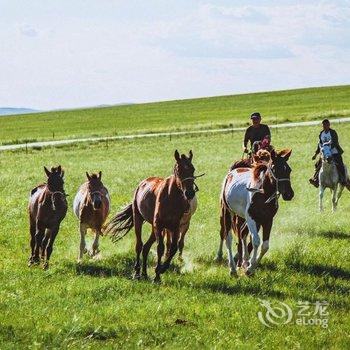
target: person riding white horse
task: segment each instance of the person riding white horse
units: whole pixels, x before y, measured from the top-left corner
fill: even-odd
[[[343,181],[340,181],[339,171],[338,171],[336,162],[334,158],[332,151],[331,140],[320,145],[321,155],[321,162],[322,160],[321,168],[319,174],[319,210],[323,212],[323,200],[324,192],[326,188],[330,188],[332,195],[332,209],[333,213],[336,210],[338,202],[342,194],[344,188]],[[346,167],[344,165],[345,175],[345,179],[348,179],[348,175]]]

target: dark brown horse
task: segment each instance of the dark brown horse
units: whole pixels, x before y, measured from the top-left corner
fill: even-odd
[[[142,276],[147,278],[147,259],[149,251],[153,243],[157,240],[158,244],[157,249],[157,261],[155,282],[160,282],[160,275],[166,271],[169,267],[172,259],[178,249],[181,227],[185,227],[187,231],[191,216],[196,206],[196,199],[195,195],[197,188],[194,182],[196,178],[194,175],[195,169],[192,163],[192,151],[189,152],[189,156],[182,154],[180,158],[179,151],[176,150],[174,156],[176,161],[173,174],[165,179],[157,177],[151,177],[144,180],[140,183],[135,192],[133,202],[115,216],[108,225],[105,232],[113,234],[116,240],[120,239],[135,226],[136,242],[136,251],[135,278],[139,278],[141,270],[141,261],[140,257],[142,252]],[[146,221],[152,225],[152,231],[150,237],[144,245],[142,241],[142,225]],[[163,265],[162,258],[165,250],[164,239],[167,231],[171,242],[169,251]]]
[[[101,181],[102,173],[100,170],[99,174],[90,174],[86,173],[87,179],[88,181],[81,185],[74,199],[73,208],[75,214],[79,220],[80,244],[78,259],[79,264],[82,260],[83,254],[87,252],[85,239],[86,233],[88,228],[94,231],[95,235],[93,244],[90,252],[90,256],[95,256],[99,251],[99,238],[102,233],[102,227],[109,213],[110,205],[110,200],[108,191]]]
[[[45,166],[44,168],[47,178],[47,183],[38,186],[33,189],[30,194],[29,205],[30,234],[31,236],[30,242],[31,250],[28,266],[40,263],[40,254],[43,261],[44,261],[43,268],[46,269],[49,267],[49,260],[53,249],[53,245],[61,223],[65,216],[67,211],[67,206],[66,195],[64,189],[64,172],[59,165],[57,168],[52,167],[50,172]]]

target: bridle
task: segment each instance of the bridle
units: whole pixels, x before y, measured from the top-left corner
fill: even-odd
[[[274,200],[275,199],[276,201],[275,203],[277,208],[278,205],[278,200],[280,195],[279,188],[279,183],[282,182],[287,182],[291,183],[290,178],[278,178],[274,173],[273,169],[271,165],[269,165],[265,174],[267,173],[274,179],[276,183],[276,187],[274,193],[264,202],[267,204]]]
[[[201,175],[187,177],[183,179],[181,179],[176,169],[176,167],[174,167],[174,176],[178,178],[180,180],[181,184],[182,187],[183,183],[189,180],[191,180],[195,181],[196,179],[201,177],[205,175],[205,173],[199,174]],[[199,188],[195,182],[194,183],[194,191],[197,192],[199,191]]]

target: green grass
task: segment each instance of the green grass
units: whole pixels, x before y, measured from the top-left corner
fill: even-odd
[[[255,111],[260,111],[264,117],[264,121],[271,124],[279,122],[308,120],[325,117],[348,116],[350,112],[350,85],[342,86],[281,91],[183,100],[103,108],[83,109],[68,111],[60,111],[26,115],[14,117],[0,117],[0,139],[3,144],[17,143],[44,140],[71,138],[90,136],[108,136],[133,133],[211,128],[223,128],[246,125],[249,121],[249,115]]]
[[[271,249],[253,277],[230,278],[227,266],[213,263],[219,239],[218,200],[222,180],[231,161],[240,157],[241,134],[185,137],[113,142],[107,147],[102,143],[29,151],[28,155],[23,151],[0,153],[1,176],[0,197],[1,234],[0,239],[0,349],[21,348],[171,348],[234,348],[345,349],[350,347],[349,329],[350,287],[350,193],[345,191],[336,214],[330,214],[330,196],[327,191],[325,213],[319,214],[317,210],[317,191],[309,185],[307,180],[314,170],[311,158],[319,129],[310,127],[302,129],[277,130],[273,136],[276,147],[292,146],[293,153],[290,161],[295,198],[289,203],[281,201],[271,237]],[[174,267],[164,275],[162,285],[158,286],[146,281],[135,281],[131,279],[134,257],[134,235],[133,231],[115,246],[106,236],[101,241],[102,260],[85,260],[81,268],[76,265],[78,246],[78,227],[71,206],[75,192],[84,179],[85,171],[103,170],[103,181],[111,192],[113,213],[132,198],[133,191],[141,179],[153,175],[166,176],[172,172],[174,148],[185,151],[193,148],[195,165],[198,173],[205,172],[206,176],[198,180],[198,210],[192,220],[185,244],[185,265],[174,260]],[[63,223],[55,244],[49,271],[26,267],[29,250],[28,222],[26,209],[29,190],[44,179],[43,165],[51,166],[60,163],[66,169],[66,189],[69,194],[69,212]],[[258,298],[273,302],[282,301],[289,304],[295,312],[298,300],[314,302],[318,300],[329,301],[329,327],[284,325],[268,328],[258,322],[257,312],[262,310]],[[350,164],[350,146],[345,142],[350,131],[350,125],[345,124],[337,128],[345,151],[346,161]],[[153,277],[155,252],[153,249],[149,272]],[[149,236],[150,226],[144,225],[144,237]]]

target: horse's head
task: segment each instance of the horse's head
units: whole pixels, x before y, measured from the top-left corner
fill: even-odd
[[[174,173],[177,178],[181,181],[181,186],[183,190],[185,197],[189,200],[193,199],[196,191],[194,182],[195,178],[194,175],[195,169],[192,163],[193,154],[191,150],[189,152],[189,156],[182,154],[181,157],[179,153],[176,149],[174,155],[176,162],[174,169]]]
[[[47,181],[48,189],[52,192],[63,192],[64,180],[64,172],[60,165],[57,167],[52,167],[50,172],[44,165],[44,169],[47,176]]]
[[[101,170],[98,174],[92,174],[90,175],[87,171],[86,174],[88,181],[88,194],[92,203],[93,209],[97,210],[101,209],[102,205],[102,197],[103,195],[101,191],[103,187],[102,181],[101,180],[102,174]]]
[[[272,163],[271,168],[272,174],[277,184],[277,190],[282,196],[283,200],[290,201],[294,196],[294,192],[292,188],[290,179],[291,169],[287,162],[291,154],[292,150],[290,149],[286,149],[278,152],[272,151],[271,154]]]
[[[333,155],[331,150],[331,146],[328,144],[323,144],[321,147],[321,157],[323,162],[328,162],[326,163],[331,164],[333,161]]]

